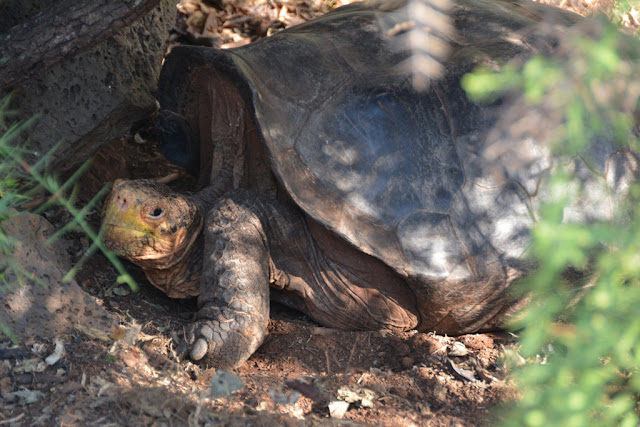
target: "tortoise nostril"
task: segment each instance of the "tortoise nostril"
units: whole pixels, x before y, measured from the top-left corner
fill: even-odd
[[[125,208],[127,204],[127,199],[118,195],[116,198],[117,205],[121,208]]]

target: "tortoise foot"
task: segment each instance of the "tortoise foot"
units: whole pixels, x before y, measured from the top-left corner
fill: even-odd
[[[266,334],[269,315],[269,258],[260,222],[250,209],[237,204],[231,199],[221,199],[206,216],[203,275],[198,303],[200,308],[193,323],[188,330],[189,353],[192,359],[197,361],[201,360],[210,365],[220,368],[229,368],[237,366],[247,360],[263,341]]]
[[[219,321],[227,316],[222,315],[216,320],[209,319],[197,321],[188,327],[187,336],[190,358],[195,361],[203,361],[209,365],[225,369],[237,367],[246,361],[263,341],[266,330],[261,330],[243,321]]]

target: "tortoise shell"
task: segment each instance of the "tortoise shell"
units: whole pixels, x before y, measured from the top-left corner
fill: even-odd
[[[238,92],[269,166],[281,187],[305,213],[367,254],[379,258],[412,283],[418,302],[439,303],[442,310],[451,310],[446,301],[463,301],[459,309],[465,311],[500,294],[500,289],[526,269],[525,257],[539,204],[551,196],[542,184],[549,167],[565,163],[594,188],[589,199],[566,211],[580,220],[610,218],[612,197],[629,183],[636,161],[604,141],[571,161],[553,158],[547,145],[550,133],[512,130],[518,123],[503,123],[511,108],[503,97],[487,105],[470,102],[461,86],[460,78],[481,64],[495,69],[510,61],[553,52],[555,41],[551,33],[563,31],[582,20],[576,15],[529,1],[457,0],[450,11],[456,31],[447,41],[451,47],[442,76],[434,79],[426,90],[414,89],[410,76],[398,66],[411,55],[411,50],[399,48],[389,30],[407,21],[405,1],[369,2],[342,7],[311,22],[291,28],[241,48],[225,50],[197,47],[176,47],[166,60],[158,89],[163,133],[170,156],[215,181],[215,172],[209,177],[211,149],[202,147],[202,124],[186,118],[185,110],[197,103],[185,88],[193,84],[195,70],[205,68],[214,81],[227,80]],[[211,111],[207,117],[225,116],[228,107]],[[533,109],[522,111],[538,121]],[[220,131],[221,140],[231,134],[228,129]],[[542,19],[552,32],[537,26]]]

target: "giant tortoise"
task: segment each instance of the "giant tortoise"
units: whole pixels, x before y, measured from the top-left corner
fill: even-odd
[[[510,284],[532,267],[526,256],[530,232],[540,205],[550,193],[543,188],[547,170],[557,164],[542,138],[498,129],[501,115],[510,107],[504,98],[483,106],[469,100],[460,85],[461,77],[479,65],[497,68],[511,60],[554,52],[554,36],[583,19],[564,11],[524,0],[457,0],[449,12],[456,30],[446,41],[451,47],[442,76],[433,79],[426,90],[417,90],[401,64],[413,53],[394,41],[393,31],[407,22],[403,0],[353,4],[244,47],[226,50],[188,46],[176,47],[167,57],[160,75],[158,129],[168,157],[198,175],[203,189],[188,197],[148,180],[115,182],[103,223],[106,244],[142,268],[150,282],[173,298],[198,297],[199,310],[187,336],[191,358],[220,367],[238,366],[256,350],[266,336],[270,296],[307,314],[322,326],[355,330],[420,330],[454,335],[496,329],[518,305],[506,291]],[[610,203],[635,176],[635,157],[603,142],[563,163],[590,184],[589,199],[567,211],[567,219],[594,220],[610,218]],[[544,18],[546,30],[537,26]]]

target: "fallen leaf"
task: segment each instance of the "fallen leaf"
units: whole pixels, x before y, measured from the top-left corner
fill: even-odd
[[[127,344],[133,345],[135,344],[141,331],[141,326],[134,323],[128,328],[126,330],[124,339]]]
[[[7,377],[3,377],[5,378],[0,379],[0,397],[5,398],[11,393],[12,387],[11,378]]]
[[[103,330],[87,326],[84,326],[80,324],[75,324],[74,329],[83,335],[87,336],[88,338],[107,342],[112,340],[108,334]]]
[[[117,295],[118,296],[126,296],[130,294],[131,293],[131,289],[127,286],[121,286],[119,287],[114,287],[112,290],[113,294]]]
[[[471,382],[476,382],[477,380],[473,372],[462,368],[457,366],[452,360],[447,357],[445,360],[449,366],[457,376],[461,379]]]
[[[55,341],[55,347],[53,353],[48,356],[45,360],[46,363],[51,366],[57,363],[61,358],[64,352],[64,343],[60,338],[56,338]]]
[[[8,400],[16,399],[19,405],[23,406],[35,403],[42,397],[42,392],[35,390],[30,390],[24,389],[8,394],[6,398]]]
[[[43,372],[47,366],[41,359],[37,358],[30,359],[24,360],[13,369],[14,374],[26,373],[39,372]]]
[[[82,384],[75,382],[71,381],[66,383],[61,387],[60,388],[60,392],[64,394],[69,394],[79,390],[82,390],[84,388]]]
[[[109,337],[111,340],[116,341],[121,340],[125,338],[126,334],[125,330],[122,328],[120,327],[116,329]]]
[[[0,360],[18,358],[23,358],[29,356],[28,352],[22,349],[18,348],[13,348],[11,349],[0,349]]]
[[[453,344],[450,351],[448,353],[449,356],[458,357],[466,356],[468,353],[466,346],[462,343],[458,341],[457,341],[453,343]]]
[[[469,361],[474,368],[480,379],[486,382],[490,383],[498,380],[499,379],[495,377],[490,374],[487,370],[483,368],[477,360],[478,359],[473,359],[473,358]]]

